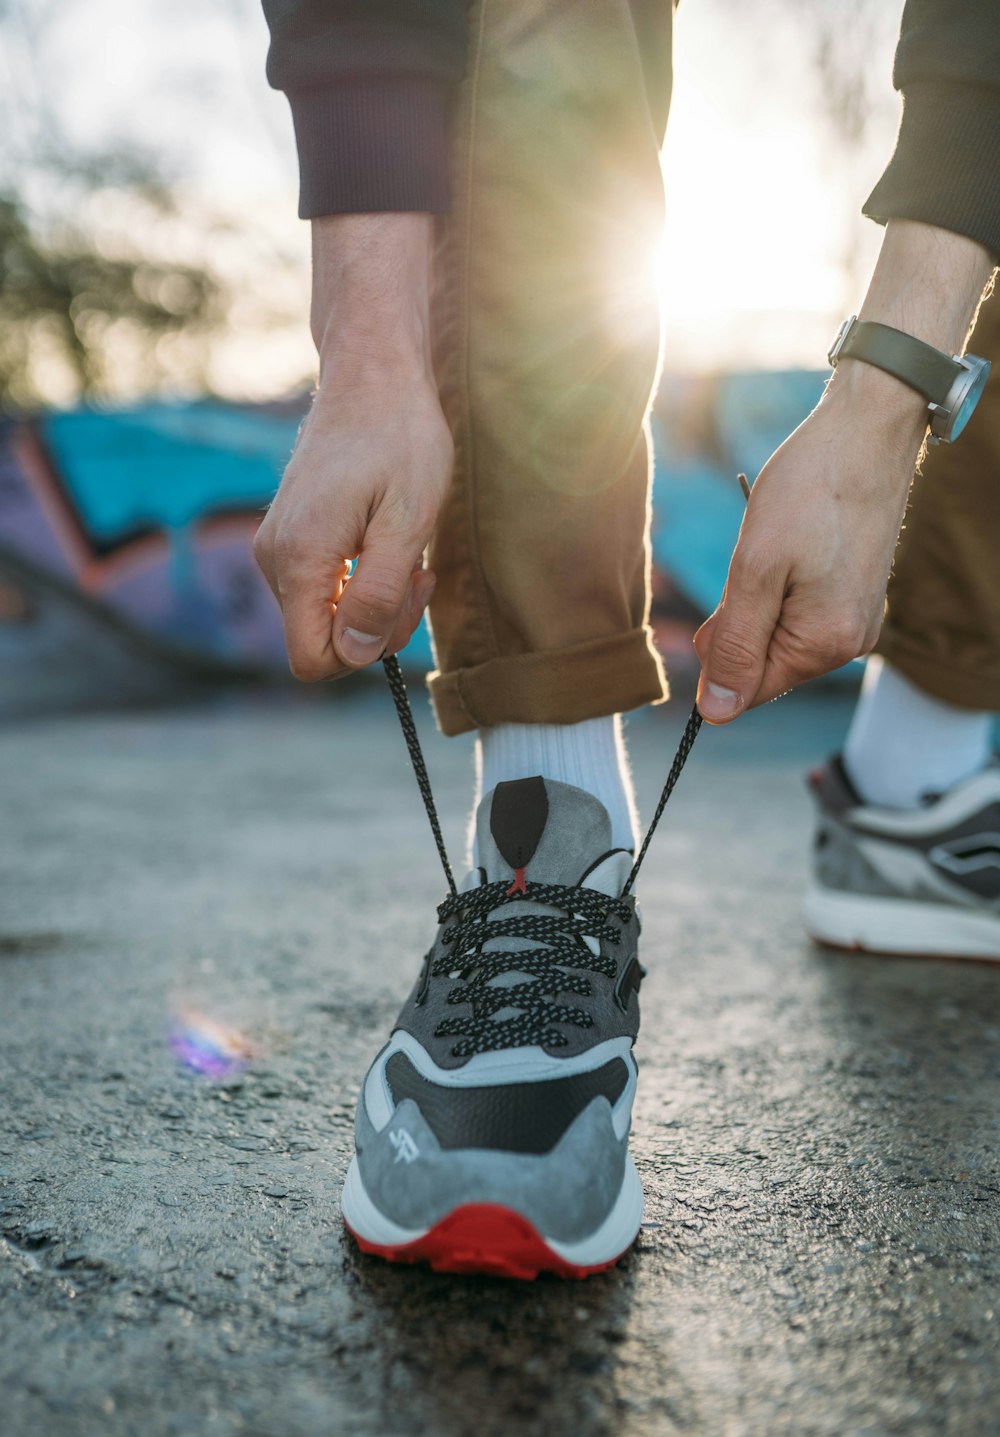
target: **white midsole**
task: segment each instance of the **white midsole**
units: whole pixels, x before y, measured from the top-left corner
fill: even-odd
[[[612,1261],[629,1247],[639,1232],[643,1211],[643,1194],[640,1180],[631,1156],[627,1155],[622,1185],[610,1213],[593,1234],[577,1242],[562,1242],[540,1234],[550,1250],[567,1263],[579,1266],[591,1266]],[[342,1213],[350,1229],[366,1241],[382,1246],[403,1246],[423,1238],[431,1228],[411,1229],[400,1226],[384,1215],[371,1200],[363,1184],[357,1158],[351,1160],[341,1199]]]
[[[830,890],[813,881],[803,902],[803,918],[809,935],[822,942],[892,954],[986,958],[1000,961],[1000,914],[966,910],[958,906],[854,894]]]

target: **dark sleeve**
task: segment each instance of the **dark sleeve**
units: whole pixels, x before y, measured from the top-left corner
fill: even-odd
[[[995,0],[906,0],[892,81],[903,97],[903,112],[895,150],[888,167],[863,209],[866,215],[881,222],[893,217],[917,220],[970,236],[1000,258],[1000,9]]]
[[[442,211],[448,208],[448,118],[451,101],[465,64],[467,0],[262,0],[271,35],[266,74],[272,87],[285,91],[292,110],[300,168],[300,217],[309,218],[332,213],[395,211]]]

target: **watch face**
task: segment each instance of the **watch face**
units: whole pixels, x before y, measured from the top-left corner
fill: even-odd
[[[954,408],[952,421],[950,427],[949,440],[954,441],[966,426],[975,409],[988,377],[990,365],[981,361],[970,377],[970,383]]]
[[[966,426],[981,395],[990,371],[989,362],[974,355],[966,355],[960,362],[964,369],[957,377],[943,404],[931,404],[929,408],[931,416],[931,442],[953,442]]]

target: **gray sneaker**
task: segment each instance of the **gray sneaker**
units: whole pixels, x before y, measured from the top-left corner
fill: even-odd
[[[612,848],[610,818],[595,797],[569,785],[533,778],[499,785],[481,803],[476,820],[481,867],[438,909],[441,927],[391,1036],[366,1075],[356,1112],[356,1150],[342,1194],[343,1220],[363,1249],[396,1262],[428,1261],[435,1269],[530,1278],[545,1270],[578,1278],[609,1267],[630,1247],[640,1228],[643,1190],[626,1146],[638,1071],[632,1050],[639,1024],[638,920],[633,896],[620,897],[631,867],[632,853]]]
[[[819,814],[814,846],[813,875],[802,910],[807,931],[819,942],[838,947],[892,954],[988,959],[1000,962],[1000,763],[930,799],[916,812],[865,805],[851,784],[839,756],[809,777]]]

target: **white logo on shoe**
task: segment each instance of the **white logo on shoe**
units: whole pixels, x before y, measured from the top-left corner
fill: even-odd
[[[419,1155],[419,1150],[411,1135],[405,1130],[400,1128],[389,1132],[389,1139],[395,1149],[396,1155],[395,1162],[404,1161],[409,1164],[415,1161]]]
[[[957,874],[980,872],[990,868],[1000,867],[1000,834],[989,832],[976,835],[966,835],[961,838],[939,845],[930,851],[929,858],[939,866]]]

